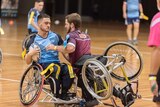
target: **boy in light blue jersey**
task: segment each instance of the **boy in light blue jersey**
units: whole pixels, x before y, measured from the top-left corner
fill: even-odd
[[[39,54],[39,57],[36,61],[41,65],[43,69],[45,69],[51,64],[53,64],[53,71],[50,75],[51,70],[49,68],[49,75],[48,72],[44,74],[47,78],[49,76],[53,77],[56,83],[56,97],[60,98],[66,101],[67,93],[72,84],[74,78],[73,77],[72,78],[68,69],[68,65],[64,64],[61,64],[59,58],[58,52],[55,48],[51,50],[46,49],[51,46],[49,45],[56,45],[58,46],[63,44],[63,41],[61,37],[57,34],[51,31],[50,32],[50,27],[51,21],[49,16],[45,14],[40,14],[38,17],[38,23],[39,29],[37,34],[35,34],[35,37],[33,42],[29,48],[29,52],[25,55],[25,60],[27,64],[28,64],[32,63],[33,59],[35,62],[34,57],[34,56]],[[53,81],[50,78],[49,81],[52,91],[54,91]],[[62,86],[61,95],[60,94],[60,86]],[[35,47],[36,46],[38,47]],[[47,76],[46,75],[47,73]]]
[[[28,32],[29,34],[36,33],[38,32],[38,28],[37,21],[39,19],[37,19],[39,15],[42,10],[44,5],[44,1],[42,0],[36,0],[33,9],[32,7],[28,13],[28,26],[27,24]]]
[[[125,19],[125,23],[127,26],[126,33],[127,31],[128,41],[129,43],[133,43],[135,46],[138,42],[138,36],[139,30],[140,20],[139,16],[140,18],[140,14],[143,14],[143,8],[141,2],[141,0],[124,0],[123,5],[123,18]],[[132,31],[133,28],[133,33]]]

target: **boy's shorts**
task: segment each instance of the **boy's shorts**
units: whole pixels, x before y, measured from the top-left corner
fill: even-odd
[[[134,17],[136,18],[126,18],[125,21],[125,25],[127,25],[135,23],[139,23],[140,21],[139,17]]]

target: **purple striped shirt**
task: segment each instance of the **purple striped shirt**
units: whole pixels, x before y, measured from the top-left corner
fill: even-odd
[[[84,55],[91,54],[91,40],[88,34],[83,33],[82,34],[80,30],[76,30],[72,32],[71,32],[68,34],[69,36],[68,44],[73,45],[75,47],[75,51],[69,54],[69,60],[72,65],[74,65],[77,60],[78,62],[78,59]]]

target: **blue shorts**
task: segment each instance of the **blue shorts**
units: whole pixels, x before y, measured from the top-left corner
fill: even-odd
[[[129,18],[125,19],[125,25],[127,25],[135,23],[139,23],[140,22],[140,18],[138,17],[134,17],[136,18]]]

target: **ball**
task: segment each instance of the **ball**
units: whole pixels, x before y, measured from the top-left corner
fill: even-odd
[[[59,25],[60,23],[60,21],[59,20],[55,20],[54,23],[55,25]]]
[[[36,62],[38,61],[40,57],[40,53],[38,53],[33,55],[32,56],[32,60]],[[40,49],[37,45],[32,44],[29,49],[29,51],[33,50],[33,49],[37,50],[41,50]]]
[[[9,26],[10,24],[12,26],[14,23],[13,19],[12,21],[11,19],[9,22]]]

